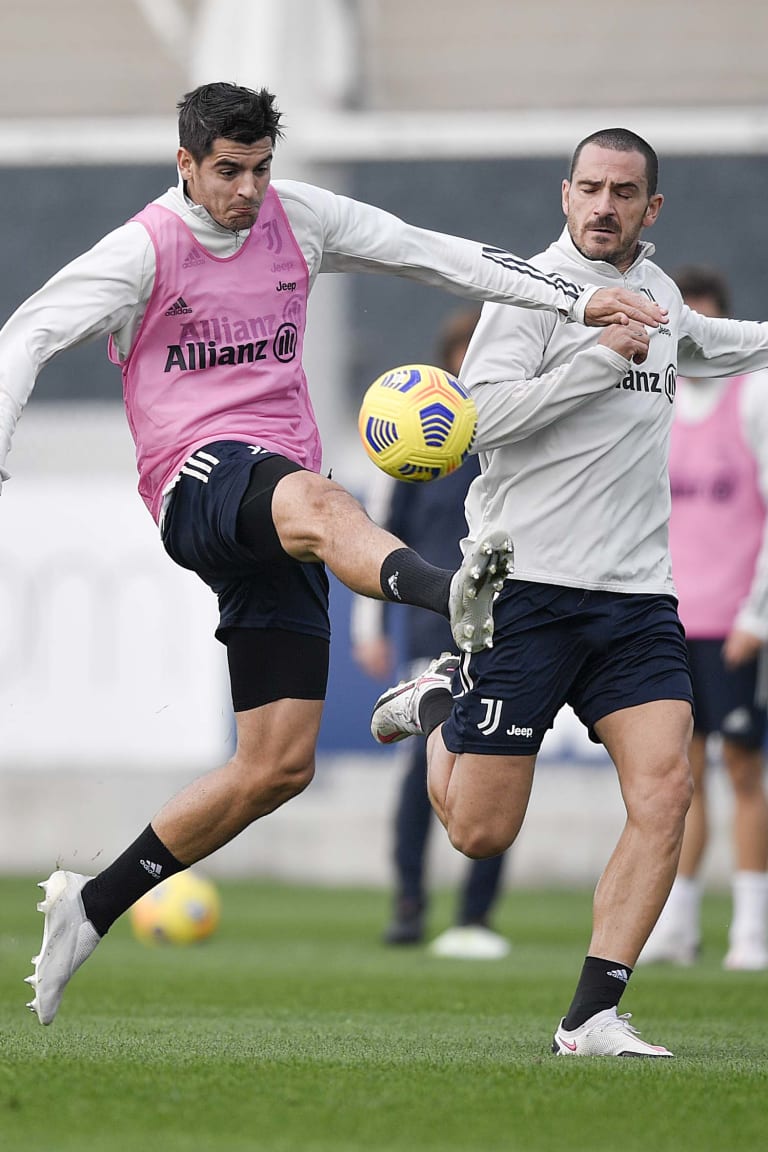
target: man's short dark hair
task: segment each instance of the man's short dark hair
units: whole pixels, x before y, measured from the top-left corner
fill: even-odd
[[[247,145],[269,136],[273,146],[282,133],[279,124],[281,115],[275,106],[275,96],[263,88],[259,91],[228,83],[213,83],[202,85],[186,94],[177,106],[180,146],[186,148],[198,163],[211,153],[215,139],[223,138]]]
[[[681,267],[671,275],[684,298],[692,297],[710,297],[715,301],[720,315],[725,318],[731,315],[730,288],[724,275],[716,269],[707,265],[690,264]]]
[[[589,144],[595,144],[602,148],[625,152],[639,152],[645,158],[648,193],[649,197],[656,194],[658,182],[658,157],[653,148],[641,137],[629,130],[620,128],[613,128],[600,130],[583,139],[577,146],[572,157],[569,175],[571,181],[583,148]]]

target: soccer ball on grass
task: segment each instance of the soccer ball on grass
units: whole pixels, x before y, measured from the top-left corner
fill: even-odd
[[[477,412],[473,398],[457,379],[440,368],[424,365],[404,365],[382,374],[371,384],[364,396],[359,413],[358,426],[363,445],[368,455],[379,468],[394,478],[411,482],[431,481],[455,471],[463,462],[471,449],[476,430]]]
[[[192,944],[210,937],[217,927],[220,919],[220,899],[217,889],[211,881],[189,869],[173,875],[140,898],[130,909],[131,926],[137,939],[146,944]]]

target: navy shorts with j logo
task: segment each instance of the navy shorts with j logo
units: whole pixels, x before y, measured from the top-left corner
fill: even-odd
[[[511,580],[506,583],[494,606],[494,647],[463,658],[453,682],[454,708],[441,733],[448,750],[499,755],[535,755],[561,707],[568,703],[598,743],[593,726],[602,718],[621,709],[665,698],[694,702],[685,641],[674,597],[662,595],[622,594]]]

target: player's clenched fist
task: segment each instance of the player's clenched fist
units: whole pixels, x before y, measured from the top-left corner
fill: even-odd
[[[646,359],[650,338],[647,330],[642,324],[630,322],[626,324],[616,324],[606,327],[598,339],[598,343],[606,346],[617,352],[628,360],[640,364]]]

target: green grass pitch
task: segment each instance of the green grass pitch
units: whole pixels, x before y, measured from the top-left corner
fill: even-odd
[[[465,962],[433,958],[423,949],[388,950],[378,942],[389,904],[386,892],[329,890],[244,882],[222,884],[223,921],[213,940],[188,948],[149,948],[135,942],[122,921],[71,982],[56,1022],[44,1030],[24,1005],[32,993],[22,981],[39,946],[41,925],[34,880],[0,879],[0,1145],[9,1152],[253,1152],[536,1152],[566,1147],[571,1152],[754,1150],[768,1148],[768,974],[728,974],[721,969],[729,908],[725,896],[706,897],[703,961],[692,970],[639,969],[622,1003],[648,1040],[666,1044],[677,1054],[673,1061],[559,1059],[548,1052],[552,1030],[568,1003],[586,947],[590,893],[507,890],[497,924],[513,941],[512,955],[503,961]],[[448,925],[453,897],[444,891],[433,902],[432,929]]]

